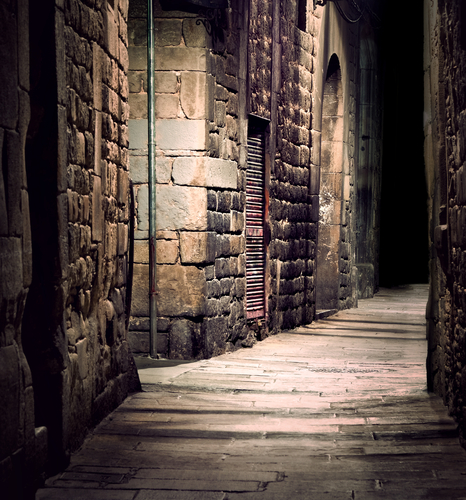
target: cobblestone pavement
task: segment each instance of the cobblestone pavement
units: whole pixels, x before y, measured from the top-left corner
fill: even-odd
[[[427,285],[413,285],[397,289],[383,289],[372,299],[360,301],[358,309],[348,310],[306,326],[271,337],[253,347],[207,360],[176,365],[170,361],[137,360],[144,392],[133,395],[97,427],[79,451],[74,454],[66,471],[48,480],[44,489],[38,490],[37,499],[182,500],[236,500],[323,499],[327,500],[410,499],[466,499],[466,451],[459,446],[456,427],[439,398],[426,392],[425,371],[426,344],[424,311],[427,299]]]

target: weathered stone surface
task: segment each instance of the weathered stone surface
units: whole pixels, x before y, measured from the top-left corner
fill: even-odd
[[[156,262],[159,264],[174,264],[177,262],[179,255],[179,244],[177,240],[160,240],[158,239],[156,243]]]
[[[130,176],[134,184],[147,184],[149,181],[149,166],[147,156],[130,156]],[[169,184],[171,177],[171,172],[172,158],[157,157],[155,163],[155,177],[157,182],[163,184]]]
[[[131,352],[136,353],[143,353],[145,354],[150,352],[150,346],[149,331],[132,331],[128,333],[128,340],[131,350]],[[158,350],[159,353],[163,351]]]
[[[88,375],[88,361],[89,359],[87,350],[88,340],[84,338],[76,344],[77,360],[80,379],[84,380]]]
[[[133,275],[133,279],[135,283],[138,283],[138,286],[133,288],[132,305],[131,312],[133,316],[149,316],[149,264],[134,264]]]
[[[136,156],[132,155],[130,158],[130,175],[132,180],[134,184],[143,184],[148,182],[148,160],[147,156]]]
[[[0,413],[0,436],[2,444],[2,457],[8,456],[15,451],[20,443],[18,439],[24,430],[22,421],[20,426],[20,392],[21,386],[19,383],[20,378],[19,359],[17,349],[15,345],[5,346],[0,348],[0,388],[2,396],[2,410]]]
[[[206,157],[191,158],[187,157],[181,157],[174,160],[172,176],[175,184],[230,189],[237,189],[237,166],[236,162],[214,158]]]
[[[156,137],[157,147],[163,150],[205,150],[207,141],[207,123],[203,120],[170,120],[162,119],[156,121]],[[131,139],[131,120],[130,122],[130,148],[137,148],[148,147],[143,145],[142,130],[140,123],[134,129],[133,127],[135,139],[132,146]],[[145,142],[147,145],[147,132]]]
[[[215,253],[216,234],[209,232],[180,232],[180,242],[181,262],[184,264],[203,264],[213,262],[215,258]]]
[[[178,186],[158,185],[157,190],[156,202],[157,206],[157,230],[174,230],[183,229],[193,231],[201,231],[207,229],[207,190],[202,188]]]
[[[149,229],[149,190],[147,184],[144,184],[137,187],[136,193],[137,213],[137,228],[141,231],[145,231]]]
[[[154,76],[154,88],[155,92],[162,93],[176,93],[178,86],[178,79],[176,73],[171,71],[157,71]]]
[[[9,10],[9,5],[3,4],[0,9],[1,29],[4,41],[1,45],[0,50],[0,58],[2,61],[2,71],[0,77],[0,82],[2,90],[0,97],[0,125],[7,128],[14,129],[16,124],[19,101],[17,84],[19,76],[17,72],[18,58],[17,35],[16,16]]]
[[[206,287],[205,276],[203,271],[193,266],[170,265],[161,265],[157,267],[157,304],[159,314],[163,316],[190,316],[192,317],[204,314],[206,299]]]
[[[207,43],[207,34],[205,29],[202,24],[198,23],[197,19],[189,18],[183,20],[183,35],[185,43],[187,47],[206,47]]]
[[[147,119],[147,93],[133,93],[129,95],[130,115],[131,119]]]
[[[1,297],[7,300],[16,300],[22,288],[23,280],[22,247],[20,238],[12,238],[0,237],[0,269],[2,278],[0,284]]]
[[[157,119],[172,119],[176,118],[180,116],[180,105],[178,96],[174,94],[166,94],[162,95],[156,95],[154,104],[155,108],[155,114]]]
[[[148,148],[148,124],[147,119],[132,119],[128,121],[129,137],[129,149],[143,150]]]
[[[169,355],[169,359],[191,359],[193,355],[193,338],[192,323],[185,319],[180,320],[176,320],[172,323],[169,335],[169,344],[170,348]]]
[[[176,46],[180,45],[181,41],[182,31],[182,21],[178,19],[167,19],[163,20],[157,20],[155,23],[155,44],[157,47],[162,46]]]
[[[137,241],[134,241],[134,262],[137,263],[149,263],[149,248],[148,241],[146,240],[142,240]]]
[[[155,48],[155,70],[198,71],[206,71],[206,50],[201,48],[167,47],[165,48]]]
[[[181,85],[180,100],[182,109],[188,119],[206,119],[206,111],[207,101],[210,96],[207,94],[206,76],[206,72],[183,72],[181,75]]]

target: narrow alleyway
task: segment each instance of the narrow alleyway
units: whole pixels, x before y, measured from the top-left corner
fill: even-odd
[[[466,452],[459,446],[454,423],[439,398],[426,392],[425,360],[426,348],[424,311],[427,299],[427,285],[415,285],[397,289],[383,289],[372,299],[360,301],[358,309],[343,311],[327,319],[269,338],[253,347],[208,360],[174,365],[168,362],[141,363],[140,374],[144,392],[133,395],[99,425],[76,454],[65,472],[48,480],[45,488],[38,492],[37,499],[181,500],[378,499],[466,499]]]

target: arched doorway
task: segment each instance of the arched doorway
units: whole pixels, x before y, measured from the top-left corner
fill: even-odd
[[[339,309],[340,268],[339,264],[340,253],[342,207],[343,169],[343,90],[340,64],[337,56],[333,54],[329,63],[323,91],[322,114],[321,174],[320,178],[319,211],[316,274],[316,310]]]

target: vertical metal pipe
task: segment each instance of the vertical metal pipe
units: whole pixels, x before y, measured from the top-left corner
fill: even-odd
[[[155,164],[155,117],[154,94],[155,67],[154,30],[153,0],[148,0],[147,13],[147,62],[148,84],[147,90],[148,96],[148,166],[149,198],[149,305],[150,327],[150,357],[157,358],[157,316],[156,293],[156,187]]]

